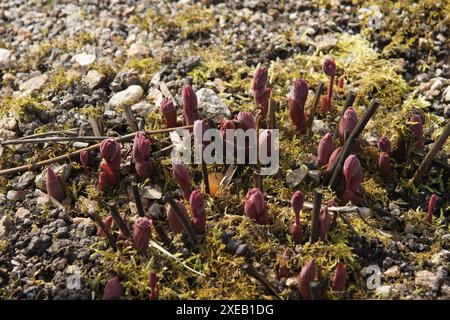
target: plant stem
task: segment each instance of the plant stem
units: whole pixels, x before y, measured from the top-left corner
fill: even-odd
[[[311,135],[312,131],[312,127],[314,118],[317,111],[318,106],[320,102],[320,98],[325,88],[325,86],[323,82],[319,82],[318,86],[317,87],[315,95],[308,118],[307,123],[307,129],[310,135]]]
[[[310,242],[313,243],[317,242],[317,241],[319,237],[319,219],[321,207],[322,195],[322,191],[315,188],[314,193],[314,204],[313,211],[311,217],[311,229]]]

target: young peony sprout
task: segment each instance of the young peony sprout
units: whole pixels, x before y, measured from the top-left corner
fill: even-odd
[[[177,113],[176,108],[171,97],[166,97],[161,101],[160,106],[160,111],[163,117],[167,127],[170,128],[177,127]]]
[[[82,165],[84,175],[87,176],[88,176],[89,172],[88,166],[89,158],[89,151],[85,150],[82,150],[80,154],[80,161]]]
[[[347,275],[346,273],[345,266],[342,262],[338,262],[336,268],[333,279],[332,283],[332,287],[334,291],[339,291],[337,292],[343,291],[346,289],[345,288],[347,280]]]
[[[332,134],[328,132],[322,138],[319,143],[318,150],[318,166],[321,167],[327,164],[335,148]]]
[[[326,169],[326,173],[328,173],[331,169],[333,165],[343,148],[341,147],[337,147],[330,156],[328,162]]]
[[[432,194],[429,200],[428,207],[427,218],[427,222],[431,224],[433,219],[433,215],[438,198],[437,195],[433,194]]]
[[[289,111],[290,117],[294,126],[300,131],[305,131],[307,124],[307,119],[306,114],[304,111],[304,107],[307,99],[308,93],[309,88],[307,82],[303,79],[295,79],[293,83],[288,101]]]
[[[423,150],[424,145],[423,130],[423,123],[422,119],[419,115],[415,114],[412,114],[410,118],[410,122],[412,123],[409,128],[412,133],[413,137],[413,141],[415,141],[415,147],[419,150]]]
[[[333,92],[333,88],[334,80],[336,73],[336,65],[333,59],[326,59],[324,62],[323,66],[323,70],[325,74],[329,76],[330,79],[328,89],[328,94],[322,100],[322,112],[325,113],[330,111],[331,107],[331,103]]]
[[[385,152],[389,155],[391,155],[392,152],[391,143],[387,136],[383,136],[379,139],[378,143],[378,147],[381,152]]]
[[[182,93],[183,105],[183,109],[185,120],[185,124],[188,125],[193,125],[194,121],[200,119],[197,108],[198,108],[198,104],[197,97],[191,85],[187,84],[183,86]]]
[[[132,152],[135,165],[135,169],[138,175],[143,178],[148,178],[151,174],[153,167],[153,161],[151,158],[151,144],[150,140],[146,138],[144,132],[137,132],[134,141],[133,148]]]
[[[113,217],[110,215],[103,219],[103,222],[109,231],[111,232],[111,228],[113,220]],[[106,235],[102,228],[99,227],[98,230],[97,235],[100,237],[105,237],[106,239]]]
[[[287,264],[287,261],[293,256],[293,252],[288,246],[283,252],[279,260],[278,267],[278,277],[280,278],[287,277],[289,273],[289,268]]]
[[[151,233],[152,221],[144,217],[140,217],[136,219],[134,226],[133,235],[134,241],[133,245],[135,249],[139,252],[143,252],[148,248],[151,235]]]
[[[191,194],[191,180],[188,169],[187,168],[183,163],[177,160],[173,160],[172,168],[173,176],[181,190],[184,198],[188,201]]]
[[[167,214],[167,218],[170,230],[175,234],[180,234],[183,230],[183,226],[181,222],[178,218],[175,212],[175,209],[170,205],[168,205],[166,210]],[[174,200],[175,203],[181,212],[185,214],[187,217],[187,212],[185,207],[182,202],[178,200]]]
[[[118,184],[120,172],[119,172],[121,160],[121,148],[119,143],[114,139],[110,138],[102,141],[100,145],[100,154],[104,161],[100,165],[100,170],[98,186],[100,191],[103,191],[104,189],[112,187]]]
[[[47,194],[53,198],[60,202],[64,200],[66,197],[65,189],[63,184],[61,180],[52,169],[51,167],[48,167],[47,171],[46,180],[46,184]]]
[[[189,200],[190,202],[191,211],[193,216],[193,226],[195,230],[198,234],[203,234],[205,233],[206,223],[206,214],[202,192],[200,190],[196,190],[192,192]]]
[[[240,128],[242,128],[244,132],[248,130],[249,129],[255,129],[256,127],[255,120],[251,113],[247,112],[239,112],[236,118],[240,125]]]
[[[300,244],[302,240],[302,231],[300,221],[300,211],[302,210],[304,202],[304,196],[303,192],[299,191],[296,191],[292,194],[291,199],[291,205],[294,211],[295,215],[295,219],[294,223],[291,228],[291,235],[293,240],[295,244]]]
[[[331,226],[331,217],[327,207],[324,207],[320,209],[319,223],[319,238],[323,241],[325,241],[328,232]]]
[[[358,115],[355,110],[351,107],[349,107],[344,113],[339,123],[338,132],[338,136],[342,144],[344,144],[357,125],[358,123]],[[360,147],[360,144],[359,137],[355,142],[353,149],[354,151],[358,151]]]
[[[119,281],[119,277],[115,276],[109,279],[105,287],[103,295],[103,300],[120,300],[121,288],[120,282]]]
[[[114,171],[106,162],[102,162],[100,165],[100,171],[98,185],[100,191],[104,191],[105,189],[110,188],[118,184],[119,180],[119,175],[118,171]]]
[[[159,296],[159,289],[157,286],[157,281],[158,281],[156,272],[152,271],[150,274],[149,279],[150,291],[149,296],[149,300],[158,300]]]
[[[345,182],[344,191],[342,199],[344,204],[346,204],[350,201],[355,205],[360,205],[363,201],[363,197],[360,190],[363,176],[362,168],[359,160],[356,155],[351,155],[347,157],[344,163],[343,169],[344,181]]]
[[[299,290],[301,298],[305,300],[311,300],[312,298],[310,291],[310,283],[315,279],[317,271],[317,267],[315,261],[315,259],[312,259],[312,260],[305,264],[302,268],[297,280],[297,286]]]
[[[267,209],[262,192],[257,188],[253,188],[248,191],[246,196],[245,211],[246,215],[250,218],[256,220],[257,223],[263,225],[267,224],[268,220],[268,214]]]
[[[386,152],[381,152],[379,158],[379,160],[378,165],[379,163],[380,177],[382,178],[386,181],[390,180],[392,173],[391,162],[389,154]]]
[[[255,72],[253,79],[253,90],[256,106],[259,109],[261,109],[261,115],[264,120],[267,116],[271,89],[267,87],[268,75],[268,67],[258,67]]]

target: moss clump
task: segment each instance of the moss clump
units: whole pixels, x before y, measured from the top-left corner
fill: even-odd
[[[150,81],[154,74],[158,69],[159,65],[156,60],[150,57],[149,58],[139,59],[131,59],[131,60],[127,62],[126,66],[131,69],[135,69],[138,70],[140,79],[142,83],[146,84]]]
[[[39,99],[29,96],[15,98],[11,97],[7,97],[3,98],[0,102],[0,116],[6,115],[8,113],[15,114],[21,121],[28,122],[32,120],[38,112],[46,110],[46,108],[41,104]]]

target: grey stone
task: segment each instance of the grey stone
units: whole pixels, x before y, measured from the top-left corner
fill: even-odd
[[[96,88],[98,86],[105,80],[106,76],[103,74],[95,70],[89,70],[85,77],[83,79],[88,85],[89,88],[92,89]]]
[[[3,48],[0,48],[0,70],[5,69],[11,68],[13,63],[13,59],[12,52],[11,51]]]
[[[423,270],[415,273],[415,282],[416,286],[423,288],[424,290],[428,290],[437,291],[439,290],[443,280],[442,276],[426,270]]]
[[[221,118],[227,118],[227,119],[231,118],[231,113],[229,109],[224,100],[219,97],[212,89],[206,88],[202,88],[196,92],[198,100],[198,109],[201,116],[207,118],[211,119],[216,122],[220,122]]]
[[[39,91],[41,90],[48,79],[48,75],[46,74],[41,74],[43,75],[36,76],[29,79],[21,84],[19,88],[22,91]]]
[[[21,175],[16,177],[12,180],[11,185],[14,190],[23,190],[31,184],[35,178],[34,172],[28,171]]]

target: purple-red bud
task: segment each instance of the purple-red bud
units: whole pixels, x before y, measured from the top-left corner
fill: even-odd
[[[336,65],[333,59],[326,59],[323,64],[323,72],[330,77],[334,77],[336,74]]]
[[[152,221],[144,217],[140,217],[135,221],[134,228],[134,241],[133,245],[135,249],[139,252],[143,252],[148,247],[151,235],[151,231]]]
[[[258,67],[255,72],[253,79],[253,89],[256,105],[257,108],[261,109],[261,115],[264,120],[267,116],[270,94],[271,90],[267,87],[268,75],[268,71],[267,67]]]
[[[307,263],[303,266],[297,280],[297,285],[302,299],[306,300],[310,300],[312,299],[310,291],[310,284],[315,278],[317,271],[315,260],[313,259]]]
[[[191,195],[189,201],[190,201],[190,205],[193,217],[193,226],[195,230],[198,234],[202,234],[205,233],[206,223],[206,214],[202,192],[200,190],[196,190],[191,193]]]
[[[326,170],[327,174],[331,169],[331,168],[342,150],[342,147],[337,147],[330,156],[328,162]]]
[[[188,169],[187,168],[183,163],[177,160],[174,160],[172,166],[173,175],[176,181],[182,192],[183,196],[188,201],[191,194],[191,180]]]
[[[47,194],[53,198],[60,202],[65,199],[66,196],[64,186],[61,180],[60,179],[52,169],[50,166],[47,170],[46,180],[46,184]]]
[[[268,216],[267,209],[262,192],[257,188],[253,188],[248,191],[246,196],[245,211],[246,215],[251,219],[255,219],[257,223],[263,225],[267,224],[268,220]]]
[[[383,136],[379,139],[378,143],[378,147],[381,152],[385,152],[389,155],[391,155],[392,150],[391,147],[391,143],[387,136]]]
[[[149,280],[150,290],[149,296],[149,300],[158,300],[159,296],[159,288],[157,288],[157,276],[156,272],[152,271],[150,274]]]
[[[293,252],[288,246],[283,252],[280,258],[278,265],[278,277],[280,278],[287,277],[289,273],[289,268],[287,264],[287,261],[293,256]]]
[[[147,178],[150,176],[153,166],[153,161],[151,158],[151,144],[150,140],[146,138],[144,132],[137,132],[134,141],[132,153],[133,153],[133,159],[135,163],[135,169],[137,173],[140,177]]]
[[[435,194],[432,194],[429,200],[428,207],[427,218],[427,222],[431,224],[433,219],[433,215],[437,201],[438,198],[437,197]]]
[[[109,279],[105,287],[103,295],[103,300],[120,300],[121,287],[118,276],[114,276]]]
[[[319,143],[318,150],[318,165],[321,167],[327,164],[331,155],[333,152],[335,147],[334,146],[333,138],[332,134],[328,132],[323,137],[320,141]]]
[[[110,232],[113,220],[112,216],[108,216],[102,220],[104,221],[103,222],[106,227]],[[100,237],[106,237],[106,235],[103,229],[99,227],[98,230],[97,235]]]
[[[306,114],[304,111],[304,107],[308,94],[308,85],[306,81],[302,79],[296,79],[293,84],[288,101],[289,111],[290,116],[293,124],[298,130],[303,130],[306,128],[307,120]]]
[[[247,112],[239,112],[236,118],[237,121],[239,121],[240,125],[244,132],[248,130],[249,129],[255,129],[256,127],[255,120],[251,113]]]
[[[100,152],[101,156],[106,162],[113,170],[117,171],[120,169],[121,157],[121,149],[120,145],[115,139],[111,138],[102,141],[100,145]]]
[[[163,117],[167,127],[170,128],[177,127],[177,113],[176,108],[171,97],[166,97],[161,101],[160,106],[160,111]]]
[[[81,162],[84,174],[87,175],[89,173],[88,169],[89,155],[89,151],[85,150],[84,150],[80,152],[80,162]]]
[[[183,228],[181,221],[178,218],[175,212],[175,210],[170,204],[167,208],[167,218],[169,225],[170,230],[174,233],[177,234],[182,232]],[[181,212],[187,216],[187,212],[185,207],[182,202],[178,200],[174,200],[177,206],[180,211]]]
[[[358,122],[358,116],[355,110],[351,107],[349,107],[344,113],[339,123],[339,127],[338,134],[341,143],[344,143],[351,133],[352,133],[356,126]]]
[[[193,125],[194,121],[200,119],[197,108],[198,108],[198,104],[197,97],[191,85],[186,84],[185,86],[184,84],[182,91],[183,105],[183,109],[185,120],[185,124],[188,125]]]
[[[295,213],[295,219],[294,223],[291,228],[291,235],[294,242],[294,243],[299,244],[301,243],[303,235],[300,223],[300,211],[302,210],[304,201],[304,196],[303,192],[299,191],[296,191],[292,194],[291,199],[291,205]]]
[[[350,201],[356,205],[360,205],[363,201],[360,189],[363,176],[362,169],[360,162],[356,155],[351,155],[347,157],[344,163],[343,170],[344,180],[345,184],[343,198],[344,205]]]
[[[325,241],[326,237],[327,234],[331,226],[331,218],[327,207],[324,207],[320,209],[319,223],[319,238],[323,241]]]
[[[332,287],[334,291],[344,291],[346,284],[347,280],[347,276],[345,268],[345,266],[342,262],[338,262],[334,275],[332,283]]]
[[[296,191],[292,194],[291,199],[291,205],[296,215],[299,214],[303,207],[304,201],[304,193],[301,191]]]
[[[107,162],[102,162],[100,165],[100,171],[98,185],[100,191],[104,191],[106,188],[110,188],[118,184],[119,180],[119,174],[118,170],[115,170],[110,167]]]
[[[391,168],[390,157],[388,153],[386,152],[381,152],[380,156],[379,157],[379,165],[380,175],[385,181],[390,180],[392,172]]]

